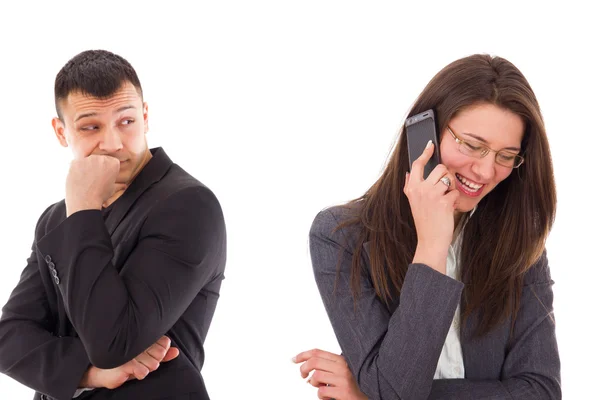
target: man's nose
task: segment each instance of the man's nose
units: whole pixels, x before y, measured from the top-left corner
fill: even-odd
[[[99,147],[102,150],[108,153],[113,153],[118,151],[122,149],[122,142],[118,131],[114,128],[106,128],[103,133]]]

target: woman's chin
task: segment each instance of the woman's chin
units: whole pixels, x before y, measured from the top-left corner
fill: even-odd
[[[460,201],[463,199],[459,199],[457,206],[455,210],[456,213],[469,213],[473,211],[476,208],[477,204],[476,202],[470,202]]]

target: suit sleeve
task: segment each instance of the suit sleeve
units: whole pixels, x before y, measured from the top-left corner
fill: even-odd
[[[543,255],[527,274],[515,325],[513,338],[508,346],[502,371],[501,380],[480,381],[466,380],[435,380],[429,399],[524,399],[561,399],[560,362],[556,338],[553,311],[553,301],[552,282],[545,251]]]
[[[225,264],[225,226],[220,206],[215,196],[205,187],[186,188],[171,195],[153,208],[140,230],[138,242],[119,272],[112,263],[114,250],[100,211],[86,210],[75,213],[38,242],[38,249],[44,256],[49,254],[54,261],[65,309],[83,344],[92,364],[100,368],[114,368],[131,360],[168,331],[181,316],[204,285],[216,276]]]
[[[310,234],[310,252],[317,285],[341,349],[361,390],[371,400],[426,399],[429,394],[438,360],[462,292],[463,284],[444,275],[423,264],[413,264],[409,266],[400,296],[398,308],[392,313],[380,302],[366,275],[361,280],[361,294],[355,303],[350,290],[350,271],[352,251],[342,231],[333,232],[338,223],[331,212],[327,210],[318,215],[313,224]],[[337,279],[337,266],[340,261],[340,273]]]
[[[0,372],[33,389],[57,399],[71,399],[84,373],[91,363],[80,340],[73,337],[57,337],[52,334],[52,316],[48,306],[46,294],[39,270],[35,250],[31,255],[16,287],[12,292],[7,303],[3,308],[0,320]]]
[[[316,280],[326,309],[342,351],[361,389],[371,400],[424,399],[531,399],[560,398],[560,388],[557,384],[556,364],[558,360],[555,342],[547,311],[525,295],[522,299],[524,311],[518,326],[519,333],[506,360],[502,380],[494,381],[446,380],[433,380],[438,360],[463,288],[462,284],[422,264],[410,264],[404,281],[397,309],[391,314],[379,300],[366,275],[361,280],[361,295],[355,303],[349,288],[349,276],[352,254],[342,231],[333,232],[338,223],[330,211],[324,211],[317,216],[311,230],[310,239],[311,256]],[[547,308],[551,296],[544,284],[538,284],[535,289]],[[538,353],[548,352],[551,366],[544,366]],[[338,262],[341,262],[339,278],[336,278]]]

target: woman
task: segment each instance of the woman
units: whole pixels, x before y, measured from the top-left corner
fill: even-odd
[[[484,399],[561,399],[559,358],[552,314],[552,284],[544,247],[555,216],[556,194],[548,142],[540,109],[533,91],[520,71],[504,58],[476,55],[455,61],[439,72],[429,83],[415,103],[410,116],[434,108],[438,122],[441,163],[423,180],[423,168],[435,150],[431,143],[409,169],[407,142],[404,130],[380,179],[361,197],[343,206],[326,209],[317,215],[310,232],[311,257],[317,284],[344,357],[316,349],[294,357],[304,378],[314,371],[309,383],[319,387],[319,398],[352,399]]]

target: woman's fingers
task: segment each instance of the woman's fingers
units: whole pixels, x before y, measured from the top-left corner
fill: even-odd
[[[431,140],[430,140],[426,146],[422,154],[412,163],[411,170],[411,174],[420,181],[423,181],[424,168],[427,163],[432,156],[434,152],[434,145]]]
[[[334,386],[342,386],[344,382],[343,378],[336,374],[328,371],[316,370],[312,375],[307,381],[311,385],[318,388],[319,387],[327,385]]]
[[[311,357],[305,362],[301,365],[300,370],[302,377],[305,378],[309,375],[311,371],[315,370],[319,370],[338,374],[342,374],[348,369],[347,365],[344,360],[343,362],[339,361],[331,361],[333,360],[317,357]]]
[[[295,363],[300,363],[306,361],[312,357],[316,357],[338,362],[345,362],[345,360],[342,356],[322,350],[318,349],[313,349],[308,351],[302,352],[291,359]]]
[[[318,388],[318,395],[320,399],[361,400],[369,400],[360,391],[344,357],[340,355],[317,349],[312,350],[300,353],[292,359],[296,363],[304,363],[300,368],[301,375],[305,378],[314,370],[307,382],[313,386]]]
[[[446,166],[442,164],[438,164],[432,171],[428,177],[428,178],[424,181],[432,185],[437,185],[443,177],[448,177],[452,182],[452,178],[450,175]]]
[[[439,180],[434,185],[434,191],[437,195],[442,196],[448,192],[454,190],[455,185],[455,181],[448,176],[450,175],[445,175]]]
[[[334,386],[322,386],[318,388],[317,395],[320,400],[321,399],[327,400],[334,399],[344,399],[340,389]]]
[[[455,181],[443,164],[439,164],[432,171],[427,179],[421,182],[409,182],[408,174],[406,182],[405,180],[404,193],[410,198],[415,196],[419,197],[425,195],[429,197],[433,196],[435,198],[444,195],[447,191],[452,190],[455,186]]]
[[[406,177],[404,187],[404,193],[408,196],[413,195],[417,192],[427,191],[427,188],[432,186],[436,189],[431,193],[444,194],[445,192],[454,188],[454,178],[450,175],[446,166],[442,164],[438,164],[431,172],[427,179],[423,180],[421,175],[416,175],[414,173],[419,171],[419,166],[416,171],[413,170],[411,174],[407,174]],[[441,180],[445,178],[449,181],[450,185],[447,185]],[[427,183],[423,187],[421,183]],[[421,157],[414,162],[420,161]],[[422,179],[416,178],[418,176]]]
[[[456,209],[457,203],[459,199],[460,195],[459,191],[456,189],[454,189],[449,191],[444,195],[444,199],[446,202],[447,206],[453,210]]]

